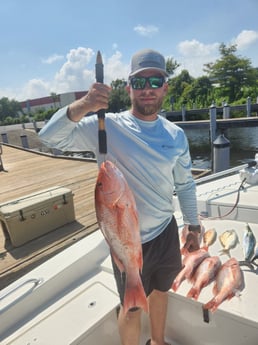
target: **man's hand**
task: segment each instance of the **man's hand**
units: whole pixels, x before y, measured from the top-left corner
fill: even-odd
[[[80,99],[72,103],[68,108],[67,116],[73,121],[77,122],[81,120],[87,113],[92,112],[96,112],[101,109],[107,109],[108,107],[109,96],[111,89],[108,85],[100,83],[94,83],[91,87],[86,95]]]
[[[196,250],[200,249],[200,244],[199,246],[200,238],[200,233],[198,232],[189,231],[186,237],[186,241],[183,248],[189,251],[190,252],[192,252]]]

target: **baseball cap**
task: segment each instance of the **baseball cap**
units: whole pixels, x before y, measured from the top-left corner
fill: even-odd
[[[165,76],[168,77],[168,73],[166,71],[166,67],[165,58],[158,52],[154,50],[149,49],[145,49],[137,52],[132,56],[131,63],[131,71],[129,75],[129,77],[133,76],[138,73],[144,70],[148,69],[152,69],[156,70],[160,72]]]

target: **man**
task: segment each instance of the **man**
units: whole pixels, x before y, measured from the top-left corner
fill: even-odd
[[[181,259],[177,224],[173,215],[173,193],[176,192],[180,203],[185,224],[189,225],[190,230],[185,247],[192,251],[199,248],[198,240],[200,227],[198,222],[194,180],[191,173],[191,162],[187,140],[182,129],[158,115],[163,99],[167,92],[168,86],[166,79],[167,75],[164,57],[157,51],[146,49],[136,53],[132,58],[127,90],[131,100],[131,110],[116,114],[106,114],[105,122],[107,137],[107,154],[105,158],[114,162],[120,168],[135,196],[139,217],[144,262],[142,273],[143,286],[148,297],[151,334],[151,339],[145,344],[152,345],[167,345],[164,338],[168,296],[167,292],[170,288],[175,277],[181,268]],[[43,142],[49,146],[64,150],[82,151],[87,150],[94,151],[99,165],[104,157],[98,151],[98,121],[96,115],[89,116],[85,115],[108,107],[108,99],[111,87],[98,83],[94,83],[87,94],[83,97],[57,112],[39,134]],[[118,321],[120,336],[123,345],[138,345],[140,337],[140,326],[141,310],[136,308],[124,315],[121,305]],[[124,281],[121,282],[119,271],[113,262],[115,278],[122,305],[124,290]]]

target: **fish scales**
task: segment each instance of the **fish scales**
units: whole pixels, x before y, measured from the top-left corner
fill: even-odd
[[[219,306],[224,300],[228,299],[228,300],[235,296],[243,287],[244,284],[243,277],[238,261],[234,258],[230,258],[221,266],[216,276],[215,283],[213,289],[213,293],[214,297],[208,302],[202,308],[211,310],[211,312],[215,312]]]
[[[176,277],[171,287],[173,291],[177,291],[182,282],[186,279],[190,280],[193,274],[194,270],[205,258],[210,256],[206,249],[201,248],[201,249],[195,251],[190,253],[184,257],[183,262],[183,267]]]
[[[221,262],[218,256],[212,256],[204,259],[199,265],[196,269],[191,280],[193,284],[187,295],[187,297],[196,299],[197,300],[200,294],[201,290],[211,282],[215,277],[221,265]]]
[[[107,160],[101,164],[98,175],[95,188],[95,203],[96,215],[99,226],[110,248],[111,253],[116,264],[121,272],[125,272],[126,276],[126,285],[123,305],[123,309],[125,313],[131,308],[135,307],[139,307],[148,312],[148,307],[147,300],[142,283],[140,275],[143,263],[142,252],[138,216],[135,200],[132,192],[130,189],[124,176],[115,164]]]
[[[236,246],[239,242],[239,240],[236,231],[233,229],[230,230],[227,230],[222,233],[219,237],[220,242],[223,248],[220,252],[222,254],[220,255],[225,254],[231,257],[230,250],[236,247]]]
[[[244,232],[243,239],[243,247],[244,257],[245,261],[250,261],[253,257],[255,252],[256,240],[255,236],[254,236],[253,232],[250,227],[249,224],[246,224],[246,231]]]

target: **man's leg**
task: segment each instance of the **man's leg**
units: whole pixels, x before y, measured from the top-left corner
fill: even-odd
[[[168,345],[164,340],[165,325],[166,321],[167,311],[168,297],[168,293],[166,292],[162,292],[157,290],[153,290],[149,297],[149,312],[151,331],[151,345]]]
[[[139,345],[140,338],[141,324],[141,309],[138,309],[134,311],[128,311],[125,315],[123,312],[123,307],[121,306],[119,313],[118,320],[118,324],[121,341],[121,345]]]

